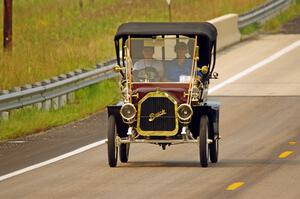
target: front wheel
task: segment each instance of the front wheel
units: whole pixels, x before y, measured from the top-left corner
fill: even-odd
[[[108,139],[107,143],[108,149],[108,162],[110,167],[116,167],[117,163],[118,153],[118,148],[116,144],[116,129],[117,131],[115,117],[114,115],[110,115],[108,119],[108,124],[107,129],[108,127],[107,135],[107,139]]]
[[[207,138],[208,140],[208,130],[209,132],[208,125],[208,118],[206,115],[202,115],[200,119],[199,137],[199,145],[200,159],[200,163],[202,167],[206,167],[208,166],[208,162],[209,152]]]

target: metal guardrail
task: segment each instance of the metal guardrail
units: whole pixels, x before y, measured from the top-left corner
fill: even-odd
[[[49,109],[49,106],[51,106],[51,100],[55,99],[56,107],[61,107],[67,99],[66,100],[66,95],[84,87],[97,83],[103,80],[111,78],[119,75],[113,72],[112,73],[112,68],[116,61],[117,60],[112,60],[103,64],[98,64],[95,70],[78,72],[73,72],[73,75],[67,74],[64,78],[60,77],[53,78],[51,79],[55,81],[44,81],[39,84],[35,84],[29,87],[33,88],[18,89],[21,91],[12,92],[8,92],[8,91],[0,93],[0,119],[6,117],[5,114],[6,112],[8,118],[8,110],[19,108],[30,105],[38,103],[40,104],[40,108]],[[241,28],[253,23],[265,20],[269,17],[277,13],[291,4],[294,0],[272,0],[260,7],[249,12],[239,16],[238,22],[239,28]]]
[[[11,92],[6,94],[0,95],[0,112],[23,107],[29,105],[37,103],[47,102],[47,101],[67,94],[82,88],[99,82],[106,79],[109,79],[118,75],[118,74],[112,72],[112,69],[116,62],[117,61],[113,60],[108,63],[103,65],[103,66],[90,71],[84,71],[78,72],[81,74],[76,75],[74,71],[73,75],[75,76],[70,75],[63,80],[59,80],[56,82],[51,83],[51,81],[47,81],[41,82],[41,85],[36,87],[23,90],[16,92]],[[59,104],[56,105],[60,106]]]
[[[238,27],[241,28],[256,22],[260,22],[264,21],[277,14],[282,10],[288,7],[294,0],[271,0],[262,6],[248,12],[239,16],[238,23]]]

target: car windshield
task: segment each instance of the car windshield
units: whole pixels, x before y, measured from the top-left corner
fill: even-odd
[[[195,41],[194,39],[183,37],[176,38],[176,37],[169,36],[164,38],[160,37],[152,38],[132,38],[127,40],[126,46],[128,47],[126,50],[128,57],[126,65],[132,69],[132,82],[176,82],[187,83],[190,81],[193,62],[193,58]]]

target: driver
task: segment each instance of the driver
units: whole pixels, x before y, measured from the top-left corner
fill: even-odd
[[[133,67],[133,71],[135,79],[139,79],[140,77],[145,78],[143,77],[150,76],[148,77],[152,82],[155,81],[160,81],[160,76],[158,75],[163,73],[163,66],[162,62],[153,58],[154,52],[154,47],[152,46],[144,46],[142,53],[144,58],[136,62]]]

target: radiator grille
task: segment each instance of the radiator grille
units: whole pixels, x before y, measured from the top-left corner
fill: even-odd
[[[146,95],[141,101],[139,106],[138,117],[138,127],[139,133],[143,134],[152,135],[164,135],[177,133],[178,125],[176,114],[176,109],[177,105],[176,101],[172,98],[165,94],[161,94],[158,96],[154,96],[156,95],[150,97]]]

